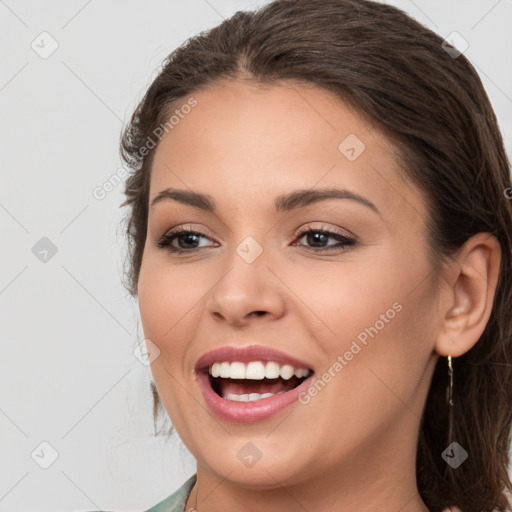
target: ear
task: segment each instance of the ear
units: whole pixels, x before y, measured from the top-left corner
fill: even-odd
[[[498,278],[501,259],[501,247],[496,237],[489,233],[478,233],[466,241],[458,252],[453,264],[449,268],[447,284],[442,293],[443,297],[443,306],[439,308],[440,318],[439,329],[435,345],[435,350],[439,355],[457,357],[467,352],[476,344],[484,330],[491,314]]]

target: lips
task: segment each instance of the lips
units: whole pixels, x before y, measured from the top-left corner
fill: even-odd
[[[297,401],[300,393],[310,384],[314,371],[305,362],[269,347],[255,345],[246,347],[237,347],[229,346],[220,348],[203,355],[198,361],[195,368],[197,378],[206,403],[216,416],[226,421],[241,423],[260,421],[270,418]]]

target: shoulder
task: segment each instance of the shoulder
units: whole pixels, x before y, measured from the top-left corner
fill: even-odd
[[[197,474],[194,474],[178,489],[172,494],[149,509],[144,512],[185,512],[185,507],[187,499],[196,481]]]

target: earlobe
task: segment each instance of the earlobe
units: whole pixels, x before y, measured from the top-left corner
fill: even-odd
[[[450,298],[446,301],[447,307],[441,313],[440,326],[435,345],[435,350],[439,355],[457,357],[469,351],[478,341],[483,332],[491,314],[498,278],[501,259],[501,248],[497,238],[489,233],[478,233],[466,241],[460,251],[454,263],[450,281],[453,285],[444,292]]]

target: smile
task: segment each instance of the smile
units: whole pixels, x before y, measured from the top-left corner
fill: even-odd
[[[222,420],[238,423],[263,421],[281,412],[289,406],[298,401],[299,394],[308,386],[314,371],[304,363],[268,347],[253,346],[244,348],[238,347],[226,347],[209,353],[202,357],[196,366],[196,376],[206,402],[212,412]]]

